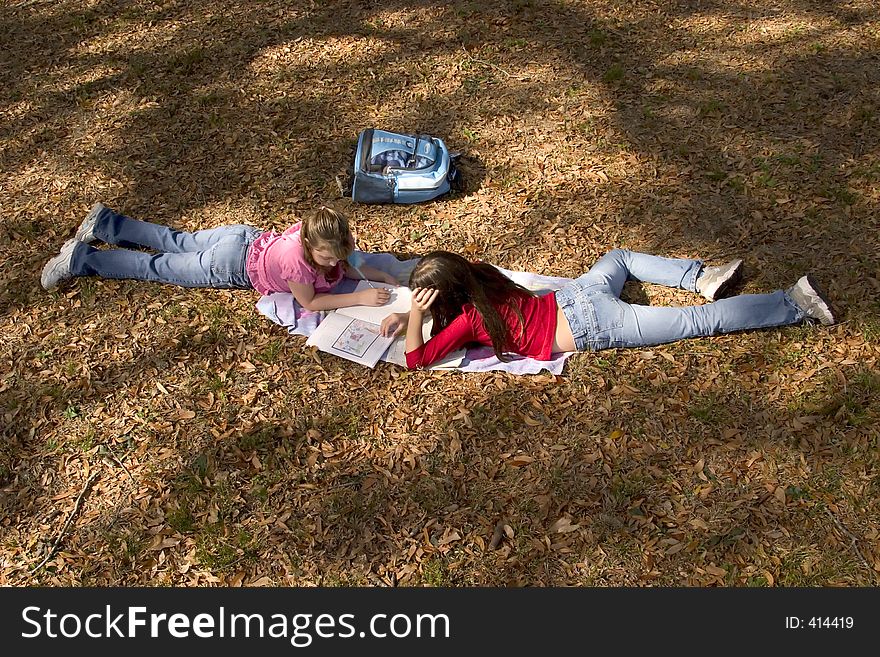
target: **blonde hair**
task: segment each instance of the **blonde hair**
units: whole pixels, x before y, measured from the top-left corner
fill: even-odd
[[[340,260],[346,260],[353,250],[354,246],[354,240],[350,230],[348,220],[340,213],[326,206],[321,206],[313,214],[302,221],[301,234],[304,256],[309,265],[317,269],[324,269],[313,260],[311,249],[325,249],[329,251]]]

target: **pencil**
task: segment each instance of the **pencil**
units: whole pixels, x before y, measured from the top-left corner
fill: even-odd
[[[363,278],[361,279],[366,281],[370,288],[376,289],[375,287],[369,279],[365,277],[365,276],[361,270],[356,266],[352,265],[361,276]]]

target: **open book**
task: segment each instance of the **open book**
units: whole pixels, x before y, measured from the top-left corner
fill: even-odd
[[[394,338],[381,336],[381,322],[392,313],[409,312],[411,305],[411,290],[407,287],[395,287],[383,284],[373,283],[388,288],[392,296],[387,303],[381,306],[352,306],[338,309],[328,312],[306,343],[323,351],[352,361],[373,368],[380,359],[406,367],[404,335]],[[453,368],[461,364],[465,351],[460,349],[434,364],[434,368]],[[429,321],[423,327],[423,335],[426,341],[430,336],[431,325]],[[360,281],[354,291],[365,289],[370,285],[365,281]]]

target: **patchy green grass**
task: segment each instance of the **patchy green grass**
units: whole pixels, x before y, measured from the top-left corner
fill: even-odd
[[[606,83],[610,84],[622,81],[625,76],[625,68],[620,64],[614,64],[605,71],[602,76],[602,80]]]
[[[220,529],[213,526],[208,526],[200,531],[196,536],[196,557],[200,564],[213,571],[221,572],[252,565],[257,561],[259,553],[256,538],[249,532],[243,529],[234,531],[229,535],[221,534]]]
[[[727,404],[718,394],[713,392],[698,396],[692,399],[689,405],[688,409],[689,415],[703,424],[718,426],[729,424],[732,418]]]

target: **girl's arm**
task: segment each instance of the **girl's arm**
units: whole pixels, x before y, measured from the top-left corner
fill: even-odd
[[[406,332],[405,343],[405,349],[407,357],[407,362],[409,366],[410,353],[422,352],[424,344],[422,333],[423,313],[415,308],[414,304],[409,314]],[[419,358],[419,365],[423,364]]]
[[[407,325],[405,343],[407,367],[413,369],[428,366],[455,350],[476,340],[471,321],[467,314],[463,312],[439,333],[425,343],[422,336],[422,320],[425,313],[437,295],[437,290],[415,288],[413,292],[413,301]]]
[[[387,273],[373,267],[366,265],[359,266],[360,274],[355,268],[344,262],[343,264],[344,274],[347,278],[358,280],[368,280],[382,282],[399,287],[400,283],[394,277]]]
[[[422,327],[424,313],[428,311],[430,307],[439,294],[439,290],[428,288],[415,288],[412,290],[411,307],[407,327],[405,342],[405,348],[407,353],[415,351],[423,346]]]
[[[297,302],[307,310],[314,311],[331,310],[355,305],[378,306],[385,304],[390,298],[390,291],[385,288],[370,288],[355,292],[343,294],[316,293],[313,285],[288,281],[288,285]]]

